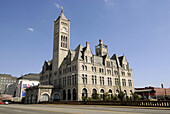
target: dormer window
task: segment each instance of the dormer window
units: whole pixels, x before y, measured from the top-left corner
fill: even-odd
[[[107,61],[106,62],[107,67],[110,67],[110,63],[111,62]]]
[[[84,70],[84,65],[82,65],[82,70]]]
[[[90,63],[92,63],[92,57],[90,57]]]
[[[87,61],[87,56],[85,56],[85,63],[87,63],[88,59]]]

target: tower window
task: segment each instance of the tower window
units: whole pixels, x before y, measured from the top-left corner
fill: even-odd
[[[61,36],[61,47],[67,48],[67,37],[62,35]]]
[[[62,46],[63,43],[62,44],[63,41],[63,36],[61,34],[61,47],[63,47],[63,44]]]

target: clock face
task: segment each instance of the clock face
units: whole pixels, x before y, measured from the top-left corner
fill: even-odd
[[[66,28],[64,26],[62,29],[63,32],[66,32]]]

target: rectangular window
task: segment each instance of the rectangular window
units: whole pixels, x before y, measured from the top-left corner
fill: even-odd
[[[131,76],[131,73],[128,73],[128,76]]]
[[[99,73],[101,73],[101,68],[99,68]]]
[[[109,78],[108,76],[108,85],[112,85],[112,78]]]
[[[89,62],[88,61],[87,56],[85,56],[85,63]]]
[[[106,66],[109,67],[110,67],[110,62],[108,61],[106,61]]]
[[[76,74],[74,75],[72,75],[72,84],[76,84]]]
[[[125,76],[125,72],[122,72],[122,76]]]
[[[128,80],[129,87],[132,87],[132,81],[130,80]]]
[[[92,57],[90,57],[90,63],[92,63]]]
[[[57,79],[54,80],[54,85],[57,85]]]
[[[94,76],[92,74],[92,84],[94,84]]]
[[[104,85],[104,77],[100,77],[100,85]]]
[[[85,84],[87,84],[87,75],[85,75]]]
[[[118,75],[118,71],[114,71],[114,74],[117,75]]]
[[[62,78],[60,78],[59,81],[59,86],[63,85],[62,84]]]
[[[82,75],[83,84],[87,84],[87,75],[83,74]]]
[[[115,78],[115,86],[119,86],[119,79],[117,78]]]
[[[126,79],[122,79],[122,86],[126,86]]]
[[[97,84],[97,77],[95,75],[95,84]]]

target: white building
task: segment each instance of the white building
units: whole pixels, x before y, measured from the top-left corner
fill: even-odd
[[[18,81],[17,79],[16,86],[16,94],[14,99],[18,101],[21,101],[23,97],[25,97],[26,92],[25,89],[33,86],[37,86],[39,83],[39,81],[32,81],[25,79],[19,79]]]

